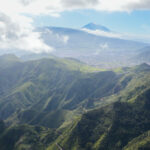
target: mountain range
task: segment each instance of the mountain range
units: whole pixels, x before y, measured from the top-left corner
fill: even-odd
[[[138,55],[139,50],[141,50],[148,46],[149,45],[145,43],[128,40],[123,39],[120,37],[111,36],[115,34],[105,27],[91,23],[89,24],[84,26],[84,29],[89,29],[87,30],[79,29],[75,29],[56,27],[48,27],[40,28],[39,31],[40,31],[42,35],[42,39],[44,40],[46,44],[52,46],[54,49],[51,54],[52,54],[59,57],[72,57],[80,60],[90,65],[97,66],[101,68],[105,68],[110,69],[117,67],[122,67],[138,65],[138,64],[143,63],[139,60],[137,64],[136,58],[133,57],[137,55]],[[144,62],[149,63],[149,60]],[[99,33],[100,32],[102,34],[97,34],[97,32]],[[93,32],[88,32],[91,31]]]
[[[138,65],[142,63],[150,63],[149,55],[143,55],[146,48],[149,54],[149,44],[132,40],[123,39],[116,30],[115,32],[105,26],[99,25],[93,23],[89,23],[89,24],[77,29],[58,27],[54,27],[48,26],[46,27],[36,28],[36,31],[40,33],[41,37],[40,38],[49,46],[53,48],[53,51],[44,54],[41,50],[41,54],[39,54],[38,58],[42,58],[48,56],[46,55],[51,55],[57,57],[69,57],[77,59],[87,64],[105,69],[111,69],[121,67],[126,67],[131,66]],[[25,59],[31,57],[31,54],[34,58],[36,55],[29,51],[25,51],[14,49],[16,50],[7,50],[7,53],[12,53],[16,55]],[[1,51],[0,54],[6,53],[6,51]]]
[[[150,66],[145,63],[132,67],[128,67],[118,68],[110,70],[92,67],[74,58],[59,58],[51,55],[41,59],[32,56],[28,59],[24,58],[20,58],[12,54],[0,56],[0,120],[0,148],[3,150],[58,150],[62,149],[69,150],[134,150],[150,149],[150,143],[149,135],[150,127],[150,100]]]

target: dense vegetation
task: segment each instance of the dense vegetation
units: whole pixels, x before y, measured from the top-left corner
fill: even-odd
[[[138,97],[134,103],[120,102],[116,102],[113,104],[107,106],[100,109],[89,112],[84,115],[83,115],[81,119],[68,135],[63,139],[65,140],[61,142],[64,148],[64,149],[77,150],[87,149],[91,150],[118,150],[123,149],[123,147],[127,145],[129,141],[139,136],[150,129],[150,110],[149,112],[150,104],[149,99],[150,95],[150,91],[149,90],[142,94],[143,98],[143,100],[141,103],[141,97]]]
[[[130,68],[120,68],[110,71],[103,70],[91,67],[77,60],[69,58],[63,59],[52,57],[44,58],[36,60],[23,61],[13,55],[0,56],[0,119],[5,121],[0,121],[0,150],[56,150],[62,148],[66,150],[138,150],[149,149],[150,145],[149,133],[150,127],[150,66],[146,64],[142,64],[138,66]]]

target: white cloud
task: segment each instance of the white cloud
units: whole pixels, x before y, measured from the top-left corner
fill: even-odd
[[[7,49],[5,50],[17,49],[22,50],[35,52],[37,53],[42,51],[47,52],[53,51],[52,50],[52,48],[48,46],[44,43],[40,37],[40,33],[39,32],[35,32],[33,26],[31,25],[32,23],[32,19],[29,18],[24,16],[17,15],[17,14],[12,17],[5,15],[7,14],[1,13],[0,14],[0,49]]]
[[[99,30],[95,30],[81,29],[84,31],[90,34],[94,34],[94,35],[107,37],[112,38],[116,38],[130,40],[142,42],[146,43],[150,43],[150,35],[135,34],[127,33],[121,33],[111,32],[107,32]],[[149,26],[144,26],[146,25],[142,26],[144,28],[149,31]],[[103,44],[99,47],[103,48],[101,46],[107,47],[108,45]]]
[[[43,1],[39,0],[8,0],[2,1],[4,0],[0,0],[1,6],[0,4],[0,8],[1,12],[5,12],[7,14],[21,13],[25,13],[34,15],[47,14],[55,16],[58,16],[60,12],[67,10],[78,9],[92,9],[106,11],[128,11],[136,9],[150,9],[150,0],[41,0]]]
[[[105,51],[110,48],[109,47],[108,43],[103,43],[101,44],[100,44],[98,49],[97,49],[95,53],[94,51],[94,55],[98,55],[105,50]]]
[[[99,0],[61,0],[62,5],[68,9],[68,8],[73,9],[79,9],[82,8],[80,9],[86,8],[95,7],[98,3],[99,5]]]
[[[100,47],[102,49],[108,49],[109,47],[107,43],[103,43],[105,44],[101,44]]]
[[[91,34],[93,34],[98,36],[102,36],[116,38],[122,38],[122,34],[117,33],[113,32],[107,32],[100,30],[91,30],[83,28],[82,30]]]
[[[32,26],[33,20],[29,17],[25,16],[22,14],[20,13],[24,13],[23,8],[24,7],[27,5],[29,5],[29,1],[25,0],[23,0],[25,6],[21,6],[23,5],[17,0],[11,1],[5,0],[7,1],[2,1],[0,0],[1,3],[0,8],[0,49],[7,50],[15,49],[20,50],[36,52],[36,53],[43,52],[49,52],[53,50],[53,48],[47,45],[42,41],[40,33],[35,31],[34,27]]]
[[[69,36],[65,35],[57,34],[52,33],[53,36],[56,40],[57,38],[57,41],[64,43],[62,44],[67,44],[69,39]]]
[[[49,35],[48,39],[52,39],[51,38],[58,42],[65,44],[67,44],[69,39],[69,36],[64,34],[55,33],[49,29],[45,29],[43,32],[44,34]]]
[[[65,35],[64,34],[63,39],[64,44],[67,44],[69,39],[69,36]]]
[[[134,1],[133,1],[127,4],[126,7],[130,10],[150,10],[150,0],[136,0]]]
[[[122,38],[124,39],[137,41],[146,43],[150,43],[150,35],[134,34],[124,33],[122,33]]]

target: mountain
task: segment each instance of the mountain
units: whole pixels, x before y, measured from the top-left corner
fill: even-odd
[[[83,30],[57,27],[44,27],[37,30],[43,35],[41,37],[46,44],[49,45],[54,48],[54,52],[53,50],[51,54],[59,57],[72,57],[80,60],[90,65],[98,66],[101,68],[107,69],[126,66],[131,66],[139,64],[135,61],[133,62],[132,58],[137,54],[137,50],[141,49],[146,46],[147,46],[147,44],[133,41],[116,38],[109,36],[99,35],[88,33],[89,32]]]
[[[20,57],[24,60],[31,59],[47,58],[48,56],[53,57],[71,57],[79,60],[90,65],[97,66],[104,69],[109,69],[121,67],[126,67],[131,66],[138,65],[143,62],[140,58],[137,62],[137,59],[134,58],[139,54],[139,50],[149,46],[149,44],[123,39],[119,36],[114,33],[110,30],[105,27],[91,23],[88,23],[90,24],[83,26],[85,27],[81,29],[77,29],[58,27],[50,27],[50,26],[38,28],[35,30],[41,35],[40,37],[42,41],[53,49],[53,51],[52,52],[46,53],[41,52],[41,54],[34,54],[29,50],[28,52],[26,51],[19,50],[15,49],[7,50],[7,54],[9,52],[14,54]],[[6,51],[1,51],[0,54],[6,53]],[[148,59],[146,59],[146,63],[150,63]],[[89,30],[84,30],[85,28]],[[98,31],[100,30],[104,32],[102,32]]]
[[[4,120],[9,124],[15,124],[26,123],[34,125],[41,125],[53,128],[62,126],[65,122],[73,119],[74,114],[79,114],[83,112],[83,109],[91,109],[95,104],[98,100],[105,96],[108,96],[118,91],[114,91],[114,90],[118,80],[120,79],[120,76],[111,71],[102,71],[96,68],[90,67],[85,64],[72,59],[64,59],[54,58],[56,59],[48,58],[50,59],[45,59],[30,61],[22,62],[22,61],[7,68],[0,70],[0,74],[2,77],[0,80],[0,90],[1,94],[0,99],[0,118]],[[98,101],[99,104],[104,102]],[[90,99],[94,99],[91,102]]]
[[[70,122],[76,115],[81,114],[86,110],[101,106],[114,100],[108,99],[104,103],[103,98],[107,97],[119,92],[127,86],[128,79],[124,78],[124,74],[118,73],[111,71],[107,71],[96,68],[91,67],[79,61],[72,59],[48,58],[43,59],[28,61],[20,61],[4,69],[0,69],[0,77],[1,75],[0,84],[0,118],[4,120],[9,124],[27,123],[33,125],[42,125],[48,127],[55,128],[63,126],[66,122]],[[11,65],[11,60],[9,62]]]
[[[29,60],[25,59],[25,61],[13,55],[5,55],[1,57],[0,66],[0,121],[0,135],[0,146],[2,150],[55,150],[59,149],[72,150],[124,150],[133,149],[138,150],[144,148],[149,148],[149,138],[148,134],[150,129],[150,101],[150,66],[145,63],[132,67],[119,68],[112,70],[105,70],[89,66],[86,64],[73,58],[66,58],[50,57],[38,59],[39,55],[33,59]]]
[[[137,53],[132,59],[138,62],[142,63],[146,63],[146,62],[150,63],[150,47],[148,46],[146,47],[145,47],[141,49],[138,50]]]
[[[58,139],[59,142],[61,146],[65,149],[72,150],[80,150],[84,149],[91,150],[105,150],[103,149],[112,150],[119,150],[123,149],[127,144],[135,138],[139,136],[150,129],[150,119],[149,117],[150,113],[149,109],[150,105],[149,100],[149,91],[150,90],[146,91],[132,103],[124,102],[115,102],[115,103],[102,108],[97,110],[91,111],[83,115],[81,119],[70,128],[68,134],[63,134],[63,138],[64,140],[59,141],[61,139]],[[138,141],[141,142],[141,139]],[[129,148],[124,148],[127,149]]]
[[[39,32],[40,37],[42,41],[53,49],[51,52],[47,53],[42,52],[38,54],[33,54],[33,52],[16,49],[10,49],[5,51],[3,50],[0,51],[0,55],[8,53],[12,53],[24,60],[44,58],[51,57],[69,57],[77,59],[83,62],[93,66],[97,66],[104,69],[109,69],[121,67],[127,67],[131,66],[138,65],[143,62],[142,51],[147,47],[149,47],[149,44],[125,39],[113,32],[109,29],[103,26],[94,24],[95,23],[89,23],[82,28],[78,29],[58,27],[53,27],[49,26],[36,28],[35,31]],[[147,57],[145,62],[149,64],[149,60]],[[141,54],[139,53],[141,49]]]
[[[25,61],[34,60],[38,60],[44,58],[57,58],[55,56],[49,53],[36,53],[38,54],[32,53],[27,53],[29,54],[24,54],[18,57],[22,60]]]
[[[6,54],[2,56],[0,56],[0,68],[5,68],[13,65],[19,62],[21,60],[13,54]]]
[[[127,146],[124,147],[124,150],[130,150],[137,149],[141,150],[144,149],[148,149],[146,150],[150,149],[150,138],[149,137],[150,131],[148,131],[144,133],[135,138],[131,141],[129,142]]]
[[[90,23],[82,27],[84,29],[95,30],[99,30],[107,32],[111,32],[110,31],[107,27],[101,25],[93,24],[95,23]]]
[[[0,136],[0,144],[1,150],[45,150],[48,144],[49,144],[54,140],[55,140],[57,134],[56,131],[51,130],[43,127],[37,126],[21,125],[19,126],[15,126],[8,128],[7,126],[3,131],[3,132]]]
[[[86,113],[82,115],[82,117],[77,119],[73,124],[68,127],[60,137],[56,140],[64,149],[71,150],[80,150],[84,149],[89,150],[106,150],[104,149],[111,150],[136,150],[149,149],[149,141],[150,119],[149,117],[150,113],[150,103],[149,99],[150,95],[150,91],[149,84],[146,88],[146,83],[140,84],[142,83],[130,78],[130,80],[128,84],[127,89],[120,91],[118,101],[107,105],[99,109],[93,110]],[[54,150],[56,145],[51,145],[49,149]],[[142,69],[140,68],[144,65],[132,69],[136,72],[138,68]],[[139,72],[141,73],[145,73],[145,69]],[[150,74],[150,67],[148,71]],[[122,93],[127,92],[125,95]],[[136,86],[133,88],[132,86]]]

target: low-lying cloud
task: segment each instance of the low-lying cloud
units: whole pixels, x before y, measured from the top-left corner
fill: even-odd
[[[64,34],[55,33],[51,30],[50,29],[46,29],[42,32],[47,35],[48,35],[47,39],[48,37],[48,40],[52,40],[51,39],[65,45],[66,44],[67,44],[70,38],[68,35]]]
[[[150,43],[150,35],[133,34],[129,33],[123,33],[111,32],[107,32],[99,30],[94,30],[84,29],[85,28],[81,29],[85,32],[90,33],[88,34],[93,34],[97,36],[101,36],[105,37],[114,38],[123,39],[137,41],[146,43]],[[105,44],[104,45],[105,47]]]
[[[96,51],[95,53],[94,51],[94,55],[99,55],[100,53],[109,49],[109,44],[107,43],[101,43]]]
[[[107,32],[100,30],[91,30],[83,28],[82,30],[91,34],[93,34],[98,36],[102,36],[116,38],[122,38],[122,34],[117,33],[113,32]]]

